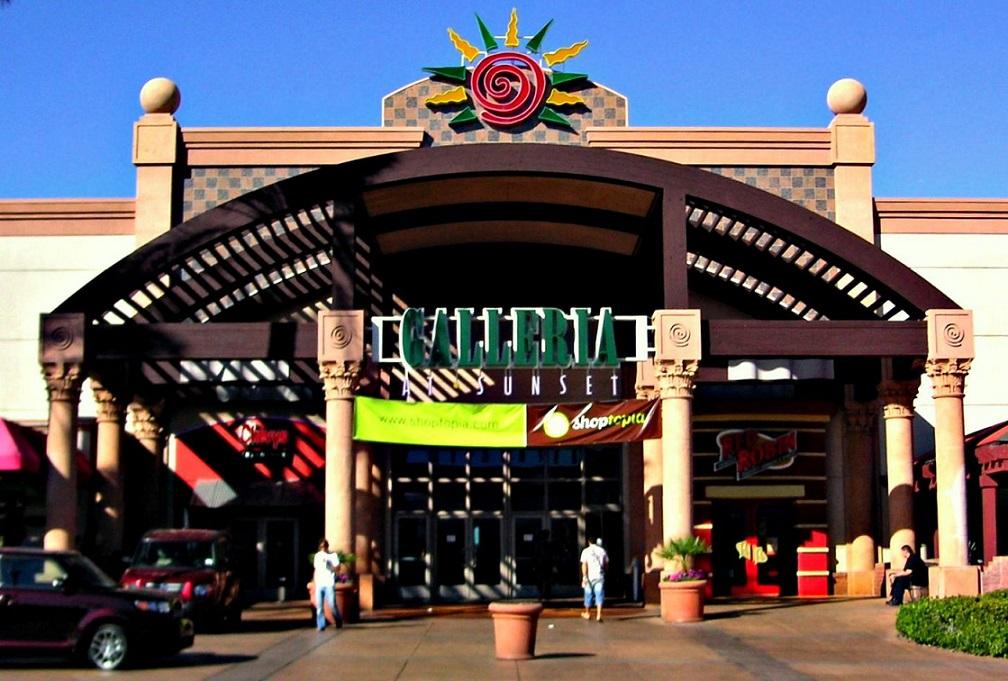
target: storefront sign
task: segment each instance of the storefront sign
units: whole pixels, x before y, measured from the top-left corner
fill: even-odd
[[[424,67],[437,80],[454,86],[426,99],[425,104],[436,111],[454,113],[450,126],[478,126],[481,122],[496,128],[513,128],[534,119],[547,123],[572,128],[570,122],[557,108],[587,106],[583,97],[567,91],[588,85],[587,74],[555,71],[552,67],[562,64],[578,55],[588,45],[588,41],[577,42],[567,47],[540,54],[541,44],[553,20],[548,21],[534,36],[519,36],[517,11],[513,8],[504,38],[504,48],[520,48],[524,40],[524,51],[504,49],[478,15],[476,19],[483,47],[479,48],[450,28],[448,32],[452,44],[460,54],[463,66]]]
[[[239,440],[244,444],[243,457],[252,460],[259,460],[284,459],[288,458],[288,448],[290,441],[290,432],[286,429],[271,429],[259,419],[250,419],[238,425],[235,432]]]
[[[514,308],[507,314],[500,308],[483,308],[478,315],[473,308],[459,308],[450,314],[447,308],[437,308],[432,315],[425,315],[424,308],[407,308],[401,315],[372,317],[372,359],[379,363],[401,363],[412,369],[443,368],[616,368],[622,361],[633,362],[646,360],[649,353],[648,337],[649,319],[645,316],[615,316],[610,308],[602,308],[597,315],[592,315],[590,308],[572,308],[568,314],[557,308]],[[629,337],[625,343],[633,347],[618,348],[617,324],[627,329],[620,337]]]
[[[627,442],[661,437],[660,401],[632,400],[618,402],[544,406],[508,404],[413,403],[357,396],[354,411],[354,439],[373,442],[464,447],[531,447],[584,445]]]
[[[735,466],[737,480],[743,480],[771,468],[785,468],[792,463],[797,452],[797,431],[791,431],[775,438],[763,434],[753,429],[724,431],[718,434],[717,439],[720,455],[719,459],[714,465],[714,470],[718,471],[731,466]]]
[[[528,446],[533,447],[545,446],[584,445],[627,442],[661,438],[660,402],[656,400],[627,400],[609,403],[567,404],[548,406],[528,405]]]
[[[524,447],[526,435],[526,421],[525,404],[412,403],[363,397],[356,397],[354,412],[354,439],[366,441],[405,444],[423,444],[439,446],[511,447]]]

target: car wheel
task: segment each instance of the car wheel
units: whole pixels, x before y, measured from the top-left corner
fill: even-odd
[[[110,623],[105,623],[98,626],[92,634],[86,650],[87,659],[98,668],[104,670],[114,670],[120,668],[126,660],[128,651],[128,641],[126,633],[121,625]]]

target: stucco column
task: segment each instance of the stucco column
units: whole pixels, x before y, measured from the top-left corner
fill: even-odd
[[[140,502],[135,504],[134,508],[143,510],[143,526],[147,529],[161,526],[164,522],[162,487],[164,480],[164,430],[162,426],[163,403],[143,398],[136,398],[128,407],[128,430],[149,455],[145,463],[145,475],[138,486],[127,493],[134,499],[140,498]]]
[[[836,222],[850,231],[871,243],[875,243],[872,179],[872,167],[875,161],[875,140],[873,124],[862,113],[867,103],[867,94],[863,85],[855,80],[846,78],[838,81],[831,86],[827,94],[827,102],[835,117],[829,127],[831,135],[831,159],[833,164]]]
[[[177,167],[181,143],[181,131],[174,115],[181,102],[181,95],[174,82],[160,77],[149,80],[142,88],[140,94],[140,103],[145,112],[134,125],[133,162],[136,167],[135,240],[138,247],[167,232],[178,220],[174,213],[175,205],[176,183],[182,180]]]
[[[935,443],[938,531],[938,569],[932,569],[932,595],[973,595],[979,591],[979,575],[977,567],[968,565],[968,550],[963,400],[966,376],[970,370],[973,354],[972,314],[963,310],[928,310],[927,314],[928,326],[928,358],[924,369],[932,381],[935,410]]]
[[[913,404],[920,382],[886,380],[882,383],[879,390],[883,413],[885,430],[888,495],[888,507],[890,566],[895,569],[902,568],[901,546],[907,545],[916,551],[917,547],[913,521],[913,439],[912,434]]]
[[[123,547],[124,508],[122,483],[121,456],[122,433],[124,422],[124,411],[117,396],[96,379],[92,377],[92,385],[96,407],[97,439],[97,452],[96,467],[98,479],[95,499],[97,507],[96,524],[96,547],[99,553],[109,556],[121,554]]]
[[[81,364],[43,364],[43,372],[49,397],[49,413],[46,449],[49,466],[46,497],[47,517],[46,531],[44,537],[44,549],[69,550],[75,547],[77,522],[77,471],[74,456],[76,448],[77,414],[80,392],[84,377]]]
[[[662,439],[651,439],[641,442],[642,452],[644,519],[643,536],[645,552],[643,557],[645,598],[656,603],[659,595],[658,584],[661,571],[664,567],[664,561],[652,552],[660,548],[664,541],[663,526],[663,492]],[[638,399],[655,399],[658,395],[654,363],[648,362],[637,363],[636,395]]]
[[[876,561],[875,541],[873,533],[874,507],[874,454],[875,404],[849,401],[845,410],[845,469],[844,484],[846,496],[847,525],[849,542],[847,582],[849,595],[876,595],[874,569]]]
[[[360,371],[360,364],[347,362],[320,362],[320,373],[324,386],[326,410],[325,481],[325,534],[334,550],[351,551],[355,547],[353,527],[354,472],[353,433],[353,397],[356,390]]]
[[[695,375],[698,368],[701,351],[700,338],[700,312],[696,310],[662,310],[654,312],[653,321],[655,337],[655,381],[662,403],[661,473],[662,485],[662,528],[664,541],[693,535],[692,498],[692,402]]]
[[[831,573],[846,573],[848,569],[848,551],[845,509],[846,505],[844,481],[845,463],[843,437],[845,418],[842,410],[838,410],[831,418],[827,427],[826,439],[827,528],[833,561],[830,566]],[[840,595],[846,594],[846,587],[841,588],[837,584],[835,594]]]
[[[320,376],[323,382],[326,412],[325,475],[325,534],[333,550],[348,552],[355,549],[353,513],[354,501],[353,399],[359,385],[363,356],[363,311],[330,311],[321,314],[318,323],[318,348]]]

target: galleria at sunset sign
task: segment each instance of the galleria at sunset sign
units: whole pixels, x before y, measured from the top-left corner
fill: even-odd
[[[398,363],[413,369],[517,369],[617,368],[621,362],[638,362],[648,359],[652,347],[649,343],[650,325],[648,316],[614,315],[610,308],[603,308],[595,315],[590,308],[572,308],[568,311],[544,307],[513,307],[506,313],[503,308],[458,308],[451,312],[446,308],[437,308],[430,316],[421,308],[408,308],[400,315],[372,316],[372,360],[378,363]]]

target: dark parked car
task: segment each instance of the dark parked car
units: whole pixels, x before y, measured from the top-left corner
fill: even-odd
[[[199,624],[220,625],[238,623],[241,613],[240,580],[232,561],[229,535],[225,532],[203,529],[163,529],[148,531],[141,540],[130,565],[119,580],[125,588],[154,589],[177,596],[182,600],[184,611]]]
[[[7,653],[68,653],[84,657],[100,669],[112,670],[144,655],[173,654],[193,644],[193,622],[182,615],[180,600],[158,592],[124,590],[85,557],[76,552],[61,552],[38,549],[0,548],[0,651]]]

